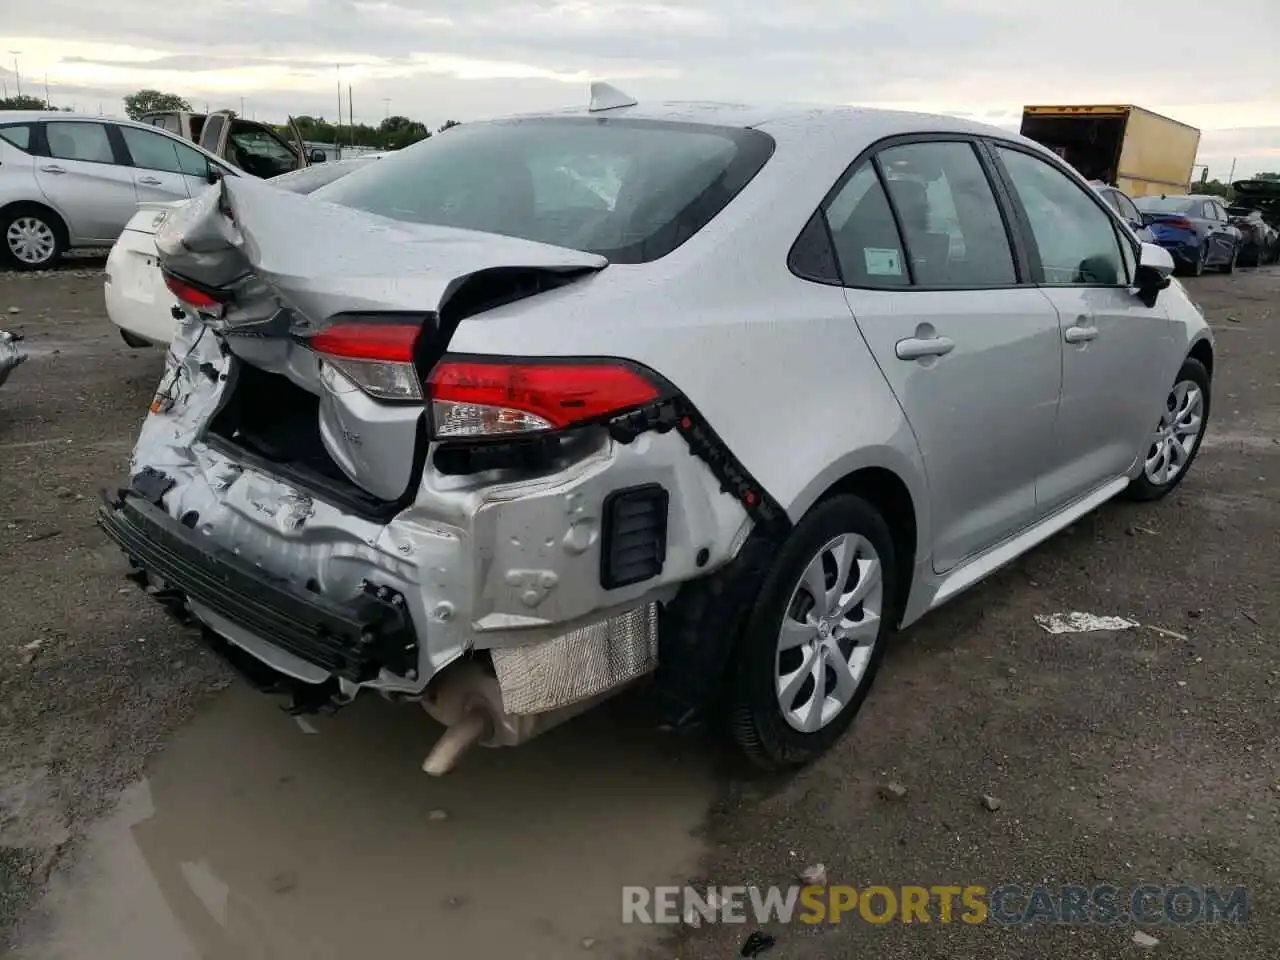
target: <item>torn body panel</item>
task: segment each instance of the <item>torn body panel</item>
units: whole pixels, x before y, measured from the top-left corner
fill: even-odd
[[[602,427],[584,431],[567,462],[542,471],[516,468],[462,476],[443,474],[433,468],[431,450],[411,502],[384,522],[362,518],[212,442],[207,430],[234,379],[227,374],[239,360],[223,347],[227,339],[190,317],[179,323],[161,386],[131,459],[131,475],[163,475],[164,482],[149,494],[200,543],[228,552],[264,575],[333,602],[346,602],[370,583],[401,595],[417,634],[418,654],[414,668],[355,680],[359,686],[416,696],[447,666],[472,651],[522,649],[522,658],[506,657],[499,672],[502,700],[524,713],[555,708],[602,692],[598,683],[542,688],[530,663],[556,664],[551,673],[563,673],[578,636],[584,637],[671,598],[679,584],[729,561],[752,522],[677,431],[644,433],[620,444]],[[600,584],[603,506],[611,492],[657,483],[670,494],[661,573],[643,582],[610,590]],[[334,671],[279,647],[203,601],[192,600],[191,611],[218,634],[285,674],[306,683],[321,683]],[[636,646],[626,668],[596,671],[610,683],[623,683],[656,666],[656,631],[629,630]],[[589,666],[600,645],[579,646]]]
[[[0,329],[0,385],[4,384],[13,370],[27,359],[25,352],[19,346],[20,336]]]

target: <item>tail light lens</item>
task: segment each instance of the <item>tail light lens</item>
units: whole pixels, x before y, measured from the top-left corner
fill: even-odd
[[[662,392],[641,373],[619,362],[483,361],[444,358],[432,371],[428,384],[437,438],[481,438],[563,429],[638,407],[658,399]]]
[[[1159,222],[1163,225],[1179,229],[1193,229],[1193,224],[1189,219],[1183,218],[1169,218]]]
[[[403,321],[376,319],[344,318],[330,324],[306,340],[307,345],[320,356],[322,363],[341,373],[367,394],[377,399],[410,401],[423,399],[422,388],[414,362],[415,347],[422,327],[422,317]]]
[[[167,272],[163,274],[165,285],[173,295],[182,303],[197,309],[212,310],[220,306],[220,299]]]

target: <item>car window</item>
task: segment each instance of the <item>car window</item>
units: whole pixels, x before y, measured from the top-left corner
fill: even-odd
[[[33,129],[31,124],[12,124],[0,127],[0,138],[12,145],[24,151],[30,151]]]
[[[194,119],[192,134],[200,145],[211,152],[217,153],[219,141],[226,119],[225,115],[215,114],[201,121],[201,132],[196,132]]]
[[[897,226],[875,169],[870,162],[864,162],[826,206],[825,213],[840,269],[845,283],[852,286],[908,286],[910,278]]]
[[[55,121],[46,123],[45,132],[50,157],[59,159],[114,164],[115,159],[105,124],[89,122]]]
[[[1142,218],[1134,203],[1125,195],[1116,191],[1112,191],[1118,211],[1123,218],[1130,221],[1141,222]]]
[[[120,126],[120,130],[135,166],[150,169],[196,176],[206,176],[208,166],[206,158],[197,151],[166,136],[134,127]]]
[[[1192,210],[1196,204],[1183,196],[1167,197],[1145,196],[1138,198],[1135,202],[1139,209],[1147,212],[1169,214],[1182,214],[1190,216],[1200,215]]]
[[[774,141],[764,132],[748,129],[647,120],[592,118],[509,120],[462,125],[394,153],[314,192],[314,197],[399,220],[482,231],[601,254],[618,263],[649,262],[669,253],[711,221],[770,158]]]
[[[1063,172],[1041,159],[1012,148],[997,147],[1014,191],[1026,213],[1042,267],[1044,283],[1056,285],[1118,285],[1128,282],[1115,224],[1102,208],[1076,183]]]
[[[1117,195],[1115,191],[1109,190],[1100,190],[1099,194],[1113,210],[1120,212]]]
[[[299,167],[298,156],[277,137],[262,127],[233,120],[227,152],[227,159],[250,174],[265,179],[293,171]]]
[[[885,149],[878,156],[891,199],[899,217],[916,284],[975,286],[1015,283],[1016,275],[1008,236],[991,187],[972,144],[965,142],[909,143]]]
[[[1228,218],[1225,210],[1221,203],[1215,201],[1214,206],[1217,219],[1225,221]]]

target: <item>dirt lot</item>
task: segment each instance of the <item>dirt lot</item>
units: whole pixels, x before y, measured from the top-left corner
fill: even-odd
[[[1210,437],[1187,483],[1158,506],[1109,505],[900,637],[852,734],[825,760],[785,781],[734,776],[708,744],[629,730],[622,715],[594,713],[518,751],[480,751],[442,782],[417,770],[434,733],[418,710],[365,699],[336,718],[300,725],[243,688],[122,579],[123,561],[92,524],[98,490],[123,478],[129,449],[160,371],[160,354],[126,348],[102,313],[100,261],[34,277],[0,274],[0,325],[25,333],[32,358],[0,391],[0,884],[0,940],[28,958],[329,958],[373,948],[376,954],[521,958],[648,955],[696,960],[736,956],[752,925],[675,930],[620,925],[622,884],[790,884],[799,868],[821,860],[833,885],[1141,884],[1248,887],[1247,924],[1150,928],[1157,956],[1245,960],[1280,956],[1280,437],[1280,270],[1187,281],[1218,332],[1218,370]],[[777,958],[1096,958],[1138,955],[1133,926],[871,925],[855,917],[840,924],[771,926]],[[1049,636],[1033,615],[1074,610],[1131,617],[1146,626],[1123,632]],[[881,795],[889,780],[907,788],[896,801]]]

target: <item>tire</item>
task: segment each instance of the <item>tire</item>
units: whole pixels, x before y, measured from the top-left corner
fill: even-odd
[[[0,255],[14,269],[26,271],[51,269],[59,262],[67,246],[66,231],[60,220],[46,208],[34,203],[23,203],[10,206],[0,216]]]
[[[1207,243],[1201,248],[1197,260],[1191,264],[1190,269],[1191,276],[1196,277],[1202,276],[1206,267],[1209,254],[1209,247]]]
[[[745,621],[730,674],[727,701],[729,729],[738,746],[753,764],[771,770],[799,767],[815,759],[833,745],[852,722],[871,687],[897,616],[899,593],[891,532],[881,515],[859,496],[842,495],[820,503],[796,526],[776,556]],[[798,617],[812,623],[813,594],[804,586],[805,573],[816,564],[823,577],[823,589],[835,597],[836,555],[827,551],[834,542],[858,547],[845,566],[849,575],[838,594],[845,602],[857,598],[860,589],[868,595],[851,608],[847,617],[835,616],[810,634]],[[784,714],[779,679],[781,672],[799,678],[789,701],[793,709]],[[813,638],[782,653],[779,648],[785,617],[793,626],[788,636]],[[851,668],[844,673],[845,691],[838,689],[834,664],[841,656]],[[816,704],[817,664],[821,664],[823,698]],[[810,731],[802,728],[804,716],[818,721]],[[878,559],[878,581],[871,573],[870,562]],[[847,628],[856,636],[840,638],[838,632]],[[824,599],[821,608],[833,613]],[[806,703],[818,709],[805,711]]]
[[[1195,358],[1187,358],[1180,369],[1166,401],[1166,411],[1143,452],[1143,472],[1132,480],[1123,495],[1128,499],[1143,502],[1160,500],[1178,486],[1189,471],[1200,450],[1209,419],[1211,402],[1211,382],[1205,367]],[[1159,466],[1160,433],[1165,430],[1172,414],[1177,420],[1177,410],[1170,411],[1183,385],[1192,385],[1200,391],[1199,421],[1193,434],[1179,435],[1185,445],[1186,436],[1194,436],[1194,442],[1185,459],[1171,475],[1162,475]],[[1154,470],[1152,464],[1153,458],[1156,462]]]

